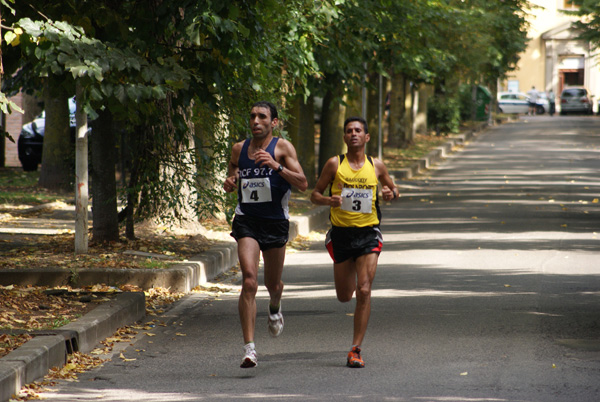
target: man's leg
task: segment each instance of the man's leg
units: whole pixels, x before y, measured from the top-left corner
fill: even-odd
[[[286,247],[285,246],[278,248],[273,248],[263,251],[264,267],[264,277],[265,285],[269,293],[271,306],[276,307],[279,305],[284,285],[281,279],[282,275],[285,256]]]
[[[379,254],[375,253],[368,253],[357,258],[355,263],[356,267],[357,286],[356,289],[356,303],[354,319],[354,326],[353,345],[360,346],[364,338],[367,328],[371,310],[371,293],[372,285],[376,271]]]
[[[349,302],[352,298],[353,294],[356,289],[356,266],[355,261],[351,259],[348,259],[340,263],[334,263],[334,279],[337,297],[340,302]]]
[[[275,337],[280,335],[283,330],[284,321],[281,312],[280,304],[284,285],[282,280],[282,276],[286,247],[284,246],[278,248],[273,248],[263,251],[264,265],[264,277],[265,285],[270,295],[269,312],[269,331],[271,335]]]
[[[260,253],[260,249],[258,243],[255,239],[249,237],[245,237],[238,240],[238,256],[243,277],[242,280],[242,289],[238,303],[239,314],[245,343],[254,342],[254,337],[256,314],[256,303],[255,299],[258,286],[258,269]]]
[[[378,253],[370,253],[360,256],[354,261],[350,259],[343,262],[334,264],[334,277],[336,288],[337,298],[342,302],[347,302],[351,300],[355,290],[356,292],[356,302],[354,318],[354,326],[352,348],[348,355],[347,364],[349,367],[360,368],[365,366],[361,356],[361,345],[365,335],[370,315],[371,286],[374,278],[378,259]]]

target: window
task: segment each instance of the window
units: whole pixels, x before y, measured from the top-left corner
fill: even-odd
[[[562,94],[561,97],[565,98],[576,97],[586,97],[588,92],[584,89],[565,89]]]
[[[577,10],[581,7],[579,5],[575,4],[574,0],[561,0],[559,1],[563,4],[560,7],[561,9],[566,10]]]

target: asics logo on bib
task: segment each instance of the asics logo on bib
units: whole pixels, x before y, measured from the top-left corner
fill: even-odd
[[[370,198],[370,194],[366,193],[357,192],[353,191],[351,191],[345,194],[346,198]]]
[[[243,184],[243,188],[252,188],[265,187],[264,183],[262,182],[246,182]]]

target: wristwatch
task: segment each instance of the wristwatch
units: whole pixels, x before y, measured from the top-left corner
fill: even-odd
[[[278,168],[277,167],[277,172],[282,172],[284,168],[281,164],[280,164]]]

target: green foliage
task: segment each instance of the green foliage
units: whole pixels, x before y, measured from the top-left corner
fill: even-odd
[[[102,103],[106,98],[114,98],[122,104],[165,98],[167,92],[184,88],[189,77],[188,72],[180,67],[171,57],[152,64],[146,59],[127,48],[119,48],[87,36],[81,27],[75,26],[63,21],[34,21],[28,18],[23,18],[15,23],[15,30],[5,35],[7,44],[20,46],[24,58],[30,61],[32,75],[42,77],[70,73],[73,79],[80,79],[85,90],[85,112],[94,118],[97,114],[89,101]]]
[[[428,99],[427,112],[427,116],[428,126],[434,129],[438,135],[445,133],[451,133],[458,132],[460,121],[460,103],[458,97],[453,94],[437,94]]]
[[[567,13],[581,17],[578,21],[574,22],[574,26],[579,29],[581,33],[580,36],[583,40],[589,41],[594,49],[600,49],[600,3],[596,0],[573,0],[574,4],[579,5],[579,10],[570,12]]]
[[[3,48],[8,78],[5,83],[7,93],[20,89],[35,91],[49,75],[65,75],[65,84],[73,94],[76,79],[82,86],[85,110],[93,119],[101,108],[108,108],[114,116],[124,141],[133,149],[128,174],[130,181],[121,194],[137,200],[138,217],[157,215],[176,220],[194,199],[197,214],[209,215],[233,207],[236,197],[223,194],[220,187],[232,144],[248,136],[248,113],[250,105],[257,100],[269,100],[278,105],[284,119],[287,101],[297,95],[324,94],[328,83],[342,84],[347,90],[360,82],[366,69],[384,74],[401,73],[413,82],[434,84],[439,91],[449,79],[492,82],[515,67],[518,53],[525,47],[524,0],[493,2],[482,0],[290,0],[286,2],[245,0],[183,0],[176,3],[152,0],[139,7],[138,1],[85,0],[74,2],[50,2],[40,11],[25,2],[1,0],[6,6],[9,1],[16,16],[6,16],[9,28]],[[434,99],[429,123],[443,131],[454,131],[458,123],[458,100],[448,95]],[[1,108],[13,107],[0,98]]]

